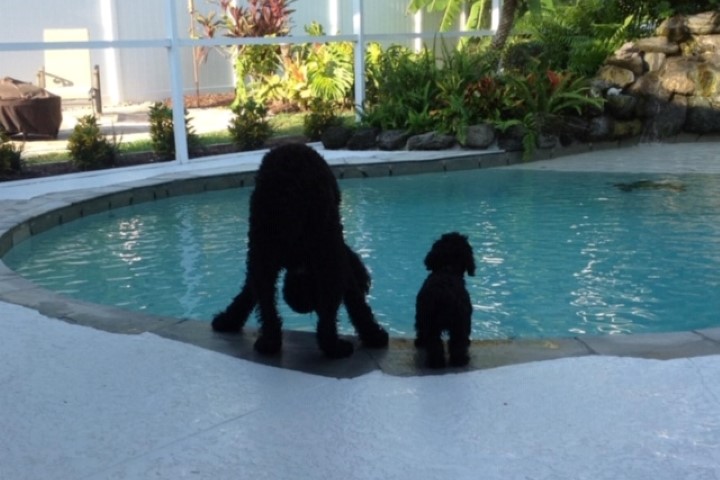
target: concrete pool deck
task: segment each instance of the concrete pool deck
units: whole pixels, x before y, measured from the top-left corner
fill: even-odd
[[[0,430],[0,478],[238,478],[441,478],[451,473],[457,478],[702,478],[720,478],[720,386],[709,380],[720,375],[720,328],[669,334],[571,338],[521,342],[474,342],[470,367],[434,376],[423,370],[409,340],[395,340],[387,351],[358,350],[349,360],[329,361],[321,357],[310,334],[286,332],[283,355],[274,359],[257,358],[252,351],[252,328],[243,336],[216,335],[202,322],[152,317],[66,299],[30,284],[0,264]],[[30,235],[72,218],[136,201],[221,187],[222,178],[248,182],[263,152],[176,165],[172,163],[0,184],[2,251]],[[443,153],[320,152],[346,176],[371,176],[472,167],[488,167],[668,173],[703,172],[720,173],[720,160],[714,143],[627,146],[621,151],[609,148],[544,161],[506,166],[513,159],[502,152],[472,153],[458,151],[455,160],[442,160]]]

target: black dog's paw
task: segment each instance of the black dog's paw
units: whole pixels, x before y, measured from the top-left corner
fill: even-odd
[[[213,330],[217,332],[230,333],[239,333],[242,329],[242,322],[237,318],[232,316],[225,312],[223,312],[216,315],[213,320],[211,325]]]
[[[360,334],[360,339],[362,343],[365,347],[372,348],[386,348],[389,343],[389,335],[385,329],[378,325],[376,325],[371,331]]]
[[[454,367],[462,367],[467,366],[470,360],[470,357],[467,352],[454,353],[450,352],[449,364]]]
[[[345,358],[350,356],[354,353],[354,348],[353,344],[349,341],[344,340],[339,338],[332,342],[326,342],[320,345],[320,348],[327,357],[332,359],[336,359]]]
[[[274,334],[265,334],[261,333],[254,343],[254,349],[259,353],[266,356],[276,355],[281,351],[282,345],[282,339],[280,335]]]

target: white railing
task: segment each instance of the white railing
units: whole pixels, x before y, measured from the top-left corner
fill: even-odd
[[[165,38],[141,40],[110,40],[73,42],[16,42],[0,43],[0,52],[41,51],[87,49],[134,49],[157,48],[166,49],[168,55],[171,85],[171,97],[173,105],[184,105],[184,85],[181,67],[182,61],[181,52],[183,48],[202,47],[224,47],[230,45],[285,45],[309,43],[352,42],[355,47],[354,63],[355,99],[358,105],[363,105],[365,94],[364,76],[365,66],[364,48],[367,42],[375,41],[414,40],[435,39],[438,33],[365,34],[363,0],[352,0],[353,14],[353,33],[345,35],[319,36],[301,36],[266,38],[237,38],[223,37],[208,39],[191,39],[180,35],[178,24],[178,0],[165,0]],[[444,32],[441,37],[450,38],[492,36],[498,25],[501,0],[492,0],[491,30],[459,31]],[[174,128],[176,161],[180,163],[190,162],[185,128]],[[184,125],[184,110],[176,107],[173,111],[173,120],[175,125]]]

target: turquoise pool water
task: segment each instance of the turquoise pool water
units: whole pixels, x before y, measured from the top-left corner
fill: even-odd
[[[412,336],[415,295],[426,275],[422,261],[432,242],[443,232],[457,230],[467,234],[475,250],[477,274],[466,281],[474,304],[473,338],[529,338],[609,333],[662,332],[718,326],[720,317],[720,175],[640,175],[492,169],[438,174],[341,181],[346,240],[363,256],[374,278],[369,301],[379,319],[395,335]],[[8,266],[39,285],[75,298],[156,314],[207,321],[233,298],[243,281],[249,188],[180,197],[133,206],[91,216],[35,236],[13,249],[2,259]],[[314,316],[294,314],[279,301],[287,329],[314,330]],[[643,179],[669,182],[672,188],[639,188],[627,193],[615,185]],[[345,332],[353,331],[342,313],[340,325]]]

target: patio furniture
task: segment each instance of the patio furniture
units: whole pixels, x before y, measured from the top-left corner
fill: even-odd
[[[6,76],[0,82],[0,126],[11,135],[17,134],[45,136],[55,138],[58,134],[62,120],[61,97],[60,97],[30,83],[20,81]]]

